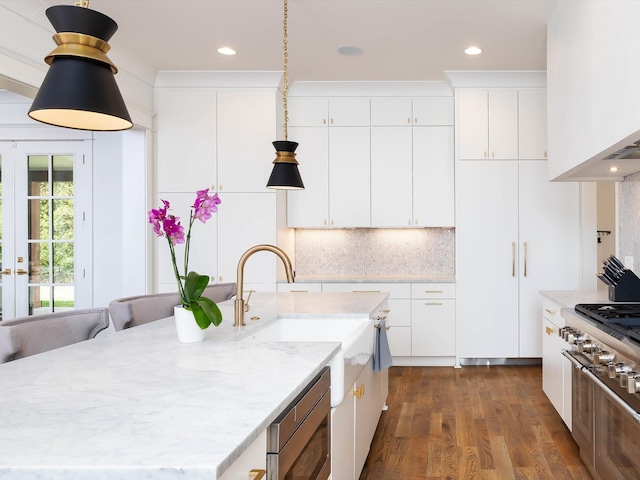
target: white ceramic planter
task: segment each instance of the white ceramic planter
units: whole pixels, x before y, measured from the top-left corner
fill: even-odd
[[[181,305],[174,307],[174,314],[178,338],[181,343],[191,343],[203,341],[205,336],[204,331],[198,325],[195,320],[193,312],[186,309]]]

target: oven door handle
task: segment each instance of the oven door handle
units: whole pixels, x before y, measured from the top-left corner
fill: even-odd
[[[640,424],[640,413],[631,407],[614,392],[588,368],[576,359],[569,351],[562,349],[561,352],[574,366],[576,368],[580,370],[606,393],[608,397],[629,414]]]

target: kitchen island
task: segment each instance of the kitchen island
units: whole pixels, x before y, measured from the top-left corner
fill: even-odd
[[[278,318],[336,318],[373,316],[385,301],[388,294],[363,292],[349,294],[303,293],[253,294],[246,327],[233,328],[233,300],[219,304],[224,320],[220,327],[207,329],[204,343],[179,344],[172,317],[59,349],[0,365],[0,479],[23,480],[27,479],[68,480],[211,479],[219,478],[335,355],[341,347],[338,342],[255,342],[246,338]]]

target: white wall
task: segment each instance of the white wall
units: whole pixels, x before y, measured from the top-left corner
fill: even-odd
[[[640,15],[640,2],[611,0],[558,1],[548,24],[547,35],[548,54],[547,62],[549,170],[551,179],[566,179],[565,174],[586,163],[597,162],[602,157],[633,141],[640,139],[640,63],[638,59],[638,19]]]

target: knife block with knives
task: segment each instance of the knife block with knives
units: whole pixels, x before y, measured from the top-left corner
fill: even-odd
[[[597,276],[600,280],[608,286],[608,296],[610,301],[619,302],[640,302],[640,279],[631,270],[627,269],[619,259],[612,255],[603,262],[603,270]]]

